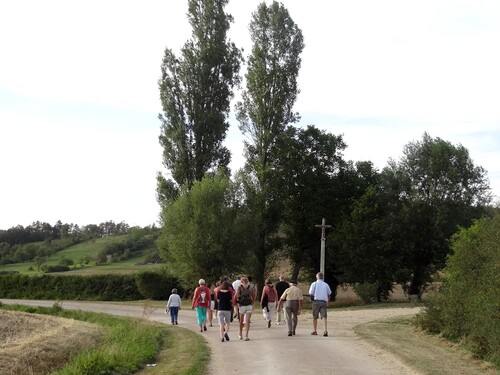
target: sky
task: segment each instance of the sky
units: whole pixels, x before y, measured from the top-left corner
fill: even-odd
[[[159,144],[161,106],[158,85],[161,61],[166,47],[176,52],[191,37],[186,0],[114,1],[19,0],[0,2],[0,230],[41,221],[54,225],[59,220],[80,225],[95,224],[111,220],[141,226],[158,224],[159,208],[156,199],[156,174],[166,171],[162,164],[162,150]],[[343,158],[354,161],[369,160],[381,171],[390,159],[399,160],[407,143],[421,140],[424,133],[467,148],[474,163],[485,168],[497,201],[500,191],[500,1],[395,1],[283,0],[283,4],[303,33],[305,42],[298,82],[300,91],[294,110],[301,114],[300,126],[312,125],[336,135],[342,135],[347,145]],[[231,0],[226,9],[234,18],[229,37],[248,57],[251,47],[248,24],[260,1],[248,0]],[[231,168],[235,170],[243,165],[243,138],[232,115],[226,144],[232,152]]]

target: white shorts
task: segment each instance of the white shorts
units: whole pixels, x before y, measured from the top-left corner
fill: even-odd
[[[210,301],[210,310],[214,310],[215,306],[215,301]]]
[[[241,306],[240,304],[239,309],[239,314],[253,313],[253,306],[251,305]]]

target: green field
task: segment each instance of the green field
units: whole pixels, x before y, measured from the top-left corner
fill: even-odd
[[[120,235],[101,238],[88,241],[68,247],[47,258],[46,265],[51,266],[59,264],[62,259],[72,259],[76,266],[70,266],[70,271],[64,272],[58,274],[71,275],[79,275],[108,274],[112,273],[127,274],[150,270],[158,269],[163,266],[160,264],[136,265],[139,263],[143,263],[146,256],[146,251],[136,253],[134,256],[126,260],[97,265],[92,260],[87,264],[81,265],[79,262],[87,256],[93,258],[111,243],[122,242],[128,238],[128,235]],[[25,275],[40,275],[44,273],[43,271],[37,271],[37,265],[33,262],[25,262],[5,265],[0,267],[1,271],[15,271]]]

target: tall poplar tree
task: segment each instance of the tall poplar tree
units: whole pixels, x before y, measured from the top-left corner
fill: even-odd
[[[178,58],[170,48],[166,48],[161,68],[161,77],[159,81],[160,95],[163,111],[159,116],[161,123],[160,143],[163,148],[163,164],[169,171],[174,181],[165,179],[162,174],[158,174],[158,198],[161,204],[170,198],[174,197],[180,186],[185,185],[189,188],[196,181],[200,181],[207,171],[214,171],[221,168],[229,172],[227,168],[230,161],[230,152],[223,144],[229,126],[228,117],[234,87],[239,85],[240,80],[239,73],[242,52],[228,39],[227,34],[233,17],[223,11],[229,0],[190,0],[187,15],[192,28],[192,36],[184,45]]]
[[[255,217],[254,256],[252,267],[257,284],[262,284],[266,271],[266,261],[273,249],[275,236],[279,222],[279,204],[276,192],[276,185],[271,160],[279,156],[279,151],[276,146],[278,137],[289,125],[298,121],[299,117],[292,109],[299,93],[297,79],[301,63],[300,55],[304,47],[302,32],[294,22],[286,8],[278,2],[274,2],[268,6],[263,1],[253,14],[249,29],[253,46],[248,61],[248,70],[246,76],[246,88],[242,94],[242,100],[236,105],[237,117],[240,124],[240,129],[249,139],[245,143],[246,163],[245,170],[251,178],[248,179],[247,190],[248,207]]]

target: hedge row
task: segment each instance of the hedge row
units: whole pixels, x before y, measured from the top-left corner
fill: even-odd
[[[154,272],[146,272],[134,275],[110,275],[76,276],[44,275],[39,276],[15,275],[9,274],[0,276],[0,298],[27,299],[51,299],[74,300],[116,301],[150,299],[165,300],[170,295],[171,289],[176,288],[180,289],[176,279],[166,274]]]

